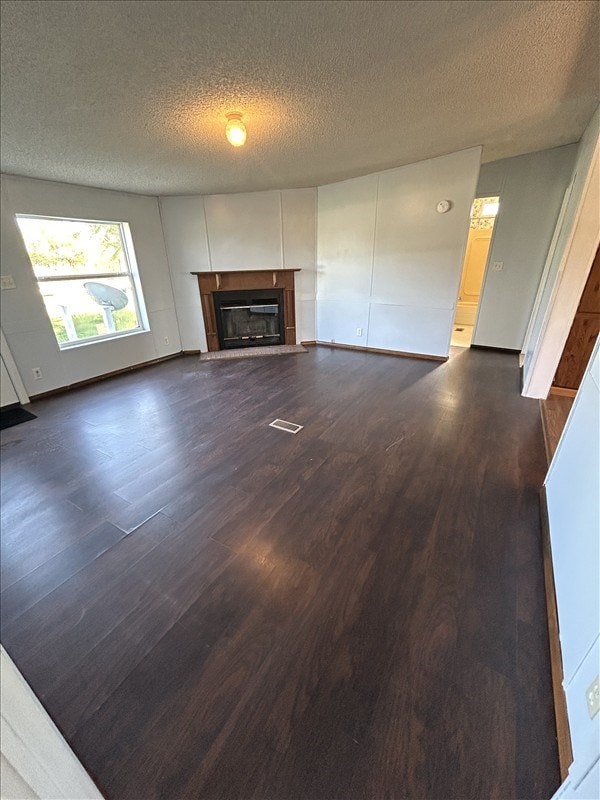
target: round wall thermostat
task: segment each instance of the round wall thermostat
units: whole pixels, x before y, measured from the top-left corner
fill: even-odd
[[[442,200],[438,202],[436,207],[436,211],[441,214],[445,213],[449,211],[451,207],[451,202],[448,200]]]

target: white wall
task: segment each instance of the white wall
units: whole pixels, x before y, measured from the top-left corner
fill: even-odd
[[[25,404],[29,402],[29,398],[15,362],[2,329],[0,327],[0,353],[3,365],[2,370],[6,372],[13,390],[17,397],[18,402]],[[3,391],[2,402],[2,406],[8,404]]]
[[[189,273],[193,271],[223,271],[251,269],[300,267],[301,271],[295,275],[296,297],[296,329],[298,342],[315,340],[315,259],[316,189],[301,189],[211,196],[165,197],[160,199],[161,214],[183,346],[184,350],[207,350],[197,278]]]
[[[577,786],[600,756],[600,714],[591,721],[586,710],[585,691],[597,675],[600,667],[600,594],[598,576],[600,557],[599,541],[600,521],[600,340],[596,346],[546,478],[546,488],[566,697],[574,759],[569,775],[573,796],[577,796]]]
[[[477,181],[481,148],[472,149],[384,172],[325,186],[318,188],[317,283],[317,340],[439,356],[447,356],[468,231],[469,215]],[[454,204],[447,214],[438,214],[435,206],[444,198]]]
[[[544,269],[524,346],[523,392],[526,396],[545,398],[551,386],[600,238],[600,107],[591,120],[579,144],[571,185]]]
[[[18,396],[15,389],[3,359],[0,356],[0,399],[1,397],[0,408],[18,403]]]
[[[180,351],[181,345],[160,220],[158,200],[154,198],[10,176],[2,176],[1,243],[1,269],[3,275],[10,274],[15,280],[16,288],[2,291],[2,328],[26,388],[30,396]],[[54,335],[15,218],[19,213],[129,222],[150,326],[150,331],[60,351]],[[42,367],[43,380],[34,380],[32,372],[33,367]]]
[[[522,345],[563,197],[571,176],[578,145],[568,145],[482,165],[477,188],[477,196],[500,196],[500,210],[496,220],[487,265],[500,261],[504,263],[503,271],[486,270],[473,338],[473,344],[520,350]]]
[[[0,793],[3,800],[34,800],[38,798],[58,800],[86,800],[102,800],[102,796],[4,649],[0,647],[1,704],[1,767],[0,771],[1,789]]]

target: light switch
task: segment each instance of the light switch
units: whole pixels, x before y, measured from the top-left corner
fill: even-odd
[[[15,289],[16,285],[12,275],[2,275],[0,278],[0,288],[4,290],[5,289]]]

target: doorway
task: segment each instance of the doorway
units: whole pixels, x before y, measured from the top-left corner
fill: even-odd
[[[596,252],[581,298],[550,389],[550,394],[574,396],[578,390],[600,331],[600,246]]]
[[[478,305],[496,217],[499,209],[499,196],[475,198],[471,211],[469,232],[451,340],[451,346],[467,348],[471,345]]]

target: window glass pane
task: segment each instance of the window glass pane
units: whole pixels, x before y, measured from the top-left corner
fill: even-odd
[[[98,273],[118,273],[127,272],[128,268],[123,245],[120,225],[115,223],[89,222],[76,220],[37,218],[22,216],[16,216],[36,277],[41,278]]]
[[[139,309],[143,302],[130,271],[129,261],[136,257],[128,250],[122,234],[125,223],[113,222],[100,222],[59,218],[48,218],[17,215],[17,219],[57,341],[61,347],[74,343],[143,329]]]
[[[134,290],[129,276],[110,278],[103,278],[97,281],[89,280],[60,280],[39,282],[39,287],[58,342],[63,344],[140,328],[134,297]]]

